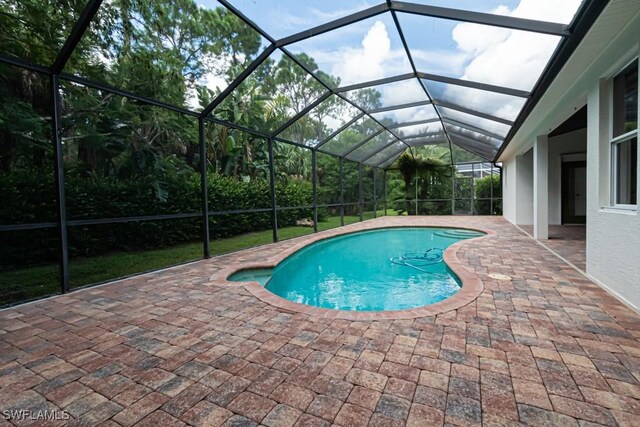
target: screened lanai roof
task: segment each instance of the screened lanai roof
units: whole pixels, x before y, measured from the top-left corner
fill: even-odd
[[[15,25],[32,24],[33,38],[41,31],[55,32],[57,42],[43,47],[48,63],[31,64],[31,58],[19,58],[19,49],[9,42],[0,46],[0,59],[20,66],[39,67],[66,80],[118,93],[278,141],[293,143],[375,167],[389,167],[402,152],[426,145],[447,146],[455,163],[454,151],[462,150],[482,160],[494,160],[555,76],[608,1],[572,0],[418,0],[412,2],[361,0],[204,0],[176,3],[173,20],[150,11],[125,16],[117,0],[70,1],[71,6],[52,18],[52,28],[38,26],[37,13],[25,11],[27,2],[0,0],[3,13],[20,15]],[[215,27],[198,40],[203,46],[196,46],[180,65],[168,63],[158,65],[182,73],[192,86],[181,105],[167,105],[162,92],[127,81],[110,81],[99,73],[89,73],[83,64],[92,63],[108,69],[122,50],[120,33],[148,26],[158,33],[156,42],[146,44],[140,61],[159,62],[163,56],[154,57],[154,50],[181,49],[177,42],[191,28],[180,28],[179,13],[199,14],[209,10],[220,16],[232,16],[230,31],[216,33]],[[269,106],[260,117],[251,117],[251,102],[259,100]],[[278,75],[272,75],[275,62],[281,65]],[[215,56],[206,46],[218,46]],[[209,88],[209,97],[200,89]]]

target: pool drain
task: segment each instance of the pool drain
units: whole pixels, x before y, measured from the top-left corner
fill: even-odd
[[[491,278],[497,280],[510,281],[513,279],[509,276],[505,275],[496,273],[492,273],[492,274],[487,275]]]

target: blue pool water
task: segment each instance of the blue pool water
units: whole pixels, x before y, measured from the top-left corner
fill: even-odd
[[[258,281],[270,291],[289,300],[322,308],[360,311],[374,311],[408,309],[436,303],[454,295],[460,288],[459,280],[441,259],[441,255],[448,246],[460,240],[483,235],[483,233],[470,230],[443,228],[389,228],[353,233],[316,242],[291,255],[271,270],[265,269],[239,271],[228,278],[232,281]]]

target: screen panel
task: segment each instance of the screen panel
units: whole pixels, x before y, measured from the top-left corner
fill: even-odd
[[[88,2],[87,0],[72,0],[63,2],[28,0],[0,0],[0,49],[0,53],[20,58],[30,63],[46,66],[52,65],[83,10]]]
[[[326,99],[278,135],[277,137],[290,141],[310,146],[317,146],[338,130],[355,118],[362,114],[362,112],[336,95],[331,95]]]
[[[344,95],[349,99],[365,110],[369,110],[377,108],[387,108],[415,102],[426,102],[430,100],[416,78],[409,79],[345,92]]]
[[[528,91],[532,90],[554,52],[562,37],[557,36],[466,22],[461,22],[399,12],[397,16],[410,49],[417,71]]]
[[[104,1],[71,57],[65,68],[67,72],[173,105],[199,111],[209,104],[215,95],[227,87],[263,50],[268,43],[263,37],[216,1],[209,1],[201,5],[188,0],[177,3],[153,1],[117,2]]]
[[[387,12],[380,15],[357,22],[326,33],[316,35],[308,39],[286,46],[287,50],[302,56],[307,67],[314,71],[315,75],[332,88],[362,83],[374,80],[413,72],[391,14]]]

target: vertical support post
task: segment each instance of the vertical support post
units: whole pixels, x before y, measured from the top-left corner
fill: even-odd
[[[455,189],[456,173],[456,169],[455,165],[452,165],[452,179],[451,200],[451,215],[455,215]]]
[[[503,167],[499,168],[499,176],[500,196],[500,203],[501,209],[504,209],[504,203],[503,199],[504,195],[503,184]]]
[[[207,175],[207,155],[205,135],[205,124],[203,118],[199,118],[198,122],[199,126],[199,149],[200,161],[201,195],[202,222],[203,254],[204,259],[210,258],[210,238],[209,221],[208,198]]]
[[[538,135],[534,144],[533,160],[533,237],[539,240],[548,239],[548,139],[547,135]]]
[[[470,202],[471,208],[471,215],[474,215],[475,209],[475,202],[475,163],[472,163],[471,187],[471,195],[470,193],[471,200],[471,204]]]
[[[312,149],[312,181],[313,203],[313,224],[314,232],[318,232],[318,210],[317,187],[317,152]]]
[[[415,184],[415,214],[417,217],[418,213],[418,178],[417,171],[416,169]]]
[[[270,192],[272,211],[272,221],[273,243],[278,242],[278,234],[277,211],[276,186],[275,177],[274,158],[273,141],[270,137],[267,142],[268,144],[269,173],[270,183]]]
[[[377,174],[376,172],[376,168],[373,168],[373,206],[374,210],[373,217],[377,219],[377,197],[376,178]]]
[[[383,194],[384,198],[383,200],[384,212],[384,216],[387,216],[387,183],[387,173],[386,168],[383,172]]]
[[[340,192],[340,225],[344,227],[344,213],[345,209],[344,202],[344,191],[343,170],[343,157],[339,158],[339,168],[340,174],[339,178]]]
[[[493,164],[491,164],[490,169],[490,184],[491,182],[490,189],[490,215],[494,215],[493,208],[493,196],[494,190],[493,192],[494,182],[494,171]]]
[[[68,246],[67,219],[64,180],[64,173],[61,116],[61,103],[59,87],[59,76],[56,74],[51,76],[51,84],[53,108],[52,122],[53,130],[54,160],[54,169],[57,198],[58,222],[60,261],[60,276],[61,292],[65,293],[69,292],[69,267]]]
[[[364,220],[363,215],[364,206],[363,183],[363,168],[362,163],[359,163],[359,167],[358,171],[359,177],[359,217],[361,222]]]

